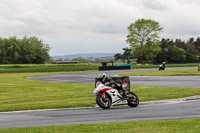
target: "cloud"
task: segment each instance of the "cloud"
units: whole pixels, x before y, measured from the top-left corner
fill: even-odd
[[[200,3],[198,0],[122,0],[50,0],[1,0],[0,9],[0,37],[6,37],[15,36],[19,37],[28,36],[36,36],[44,41],[44,42],[49,44],[52,48],[50,52],[50,55],[79,53],[102,52],[122,52],[122,48],[129,46],[125,41],[128,33],[127,28],[130,24],[139,19],[143,18],[148,19],[152,19],[159,22],[164,29],[164,31],[161,36],[167,38],[177,38],[188,39],[188,37],[195,37],[199,35],[200,29],[200,19],[198,15]]]
[[[145,7],[153,10],[164,11],[168,9],[167,5],[162,2],[163,1],[155,0],[142,0],[142,3],[144,6]]]

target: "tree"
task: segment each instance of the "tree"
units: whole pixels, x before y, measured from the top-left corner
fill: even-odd
[[[25,37],[21,39],[17,39],[16,37],[12,37],[8,38],[0,38],[0,64],[42,64],[51,61],[51,58],[48,52],[49,52],[50,48],[48,44],[44,44],[42,40],[40,40],[36,37]]]
[[[187,42],[183,41],[180,40],[182,39],[176,39],[175,44],[176,46],[185,50],[186,54],[186,58],[185,62],[197,62],[198,58],[198,50],[195,45],[194,38],[190,38]]]
[[[122,61],[125,65],[125,59],[123,54],[118,53],[114,55],[115,61],[121,60],[119,61],[121,62]]]
[[[115,61],[120,60],[122,59],[122,55],[119,53],[117,53],[114,55]]]
[[[127,48],[123,48],[124,52],[123,57],[124,55],[124,59],[126,59],[128,64],[130,63],[133,55],[132,56],[131,50],[132,49],[130,49],[126,47]]]
[[[134,56],[137,58],[138,62],[142,62],[145,60],[153,60],[155,57],[161,50],[160,46],[161,44],[159,40],[159,34],[163,29],[158,22],[155,21],[150,19],[146,20],[147,19],[140,19],[132,23],[128,26],[129,35],[128,33],[126,42],[129,43],[130,46],[132,51],[133,51]],[[154,56],[151,55],[154,54]]]
[[[185,52],[186,50],[186,61],[191,63],[192,62],[197,62],[197,55],[198,57],[197,51],[194,44],[192,42],[188,41],[185,45],[186,47]]]
[[[114,55],[116,62],[118,60],[122,60],[125,65],[126,59],[128,64],[130,63],[133,56],[131,52],[131,49],[130,49],[126,47],[127,48],[123,48],[124,52],[123,54],[118,53]]]
[[[19,56],[19,52],[18,54],[19,48],[18,43],[19,43],[18,39],[15,38],[17,37],[9,37],[11,38],[6,39],[8,38],[1,38],[0,41],[1,39],[0,44],[0,64],[12,64],[16,63],[16,64],[20,62],[18,62]]]
[[[176,46],[185,50],[186,48],[185,41],[183,41],[180,39],[176,39],[174,43]]]
[[[156,56],[155,60],[155,64],[156,63],[168,62],[168,60],[167,60],[170,55],[169,56],[169,52],[172,45],[173,47],[174,43],[173,40],[167,39],[162,38],[161,43],[161,49],[162,49],[160,53]]]
[[[169,55],[170,55],[168,59],[168,62],[173,63],[181,63],[185,62],[186,58],[186,53],[184,49],[180,48],[175,45],[174,45],[170,48]]]
[[[197,51],[197,61],[200,62],[200,37],[198,37],[194,43],[195,47]]]
[[[145,53],[144,56],[146,61],[150,61],[154,62],[155,58],[161,51],[161,47],[160,46],[161,42],[156,43],[150,42],[152,41],[147,41],[147,42],[144,48]]]

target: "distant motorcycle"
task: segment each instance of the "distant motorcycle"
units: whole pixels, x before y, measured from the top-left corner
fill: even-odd
[[[117,91],[119,90],[116,89],[108,86],[106,86],[100,82],[97,82],[96,85],[96,87],[94,91],[94,95],[96,96],[96,102],[99,106],[100,107],[104,109],[108,109],[113,105],[119,105],[126,104],[131,107],[137,107],[139,103],[139,99],[136,94],[135,94],[132,92],[129,93],[130,96],[128,97],[127,98],[122,90]],[[125,82],[124,84],[122,84],[123,89],[126,89],[127,85]]]
[[[162,63],[159,67],[159,70],[165,70],[165,67]]]

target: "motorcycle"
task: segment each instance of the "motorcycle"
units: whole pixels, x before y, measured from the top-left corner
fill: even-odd
[[[161,70],[165,70],[165,67],[162,63],[159,67],[159,72]]]
[[[97,82],[96,85],[96,87],[94,91],[94,95],[96,96],[96,102],[98,105],[100,107],[104,109],[108,109],[112,106],[117,105],[123,105],[125,104],[131,107],[137,107],[139,103],[139,99],[137,95],[132,92],[129,92],[129,96],[127,97],[122,90],[118,90],[112,87],[108,86],[106,86],[100,82]],[[122,84],[122,89],[127,89],[127,83],[123,83],[125,84]]]
[[[159,67],[159,72],[161,70],[165,70],[165,62],[163,62]]]

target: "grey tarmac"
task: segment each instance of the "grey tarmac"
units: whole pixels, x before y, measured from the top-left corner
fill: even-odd
[[[181,87],[185,87],[200,88],[200,76],[130,76],[131,85],[153,86],[164,86]],[[38,76],[28,77],[28,79],[39,80],[51,82],[73,83],[86,84],[94,84],[95,80],[95,79],[100,72],[84,72],[80,73],[62,74],[46,75]],[[158,71],[158,69],[136,69],[132,70],[122,70],[104,71],[109,76],[116,76],[123,73],[132,73],[150,71]],[[197,71],[197,68],[169,68],[165,70],[177,70],[192,69],[196,69]]]
[[[26,127],[30,127],[53,126],[64,125],[85,124],[108,123],[130,122],[143,121],[161,120],[180,119],[196,118],[200,118],[200,100],[182,101],[166,104],[157,104],[145,105],[141,105],[135,108],[131,108],[126,106],[122,107],[113,108],[105,110],[103,109],[95,109],[73,110],[63,110],[47,111],[13,112],[4,112],[0,113],[0,128],[9,128]]]

